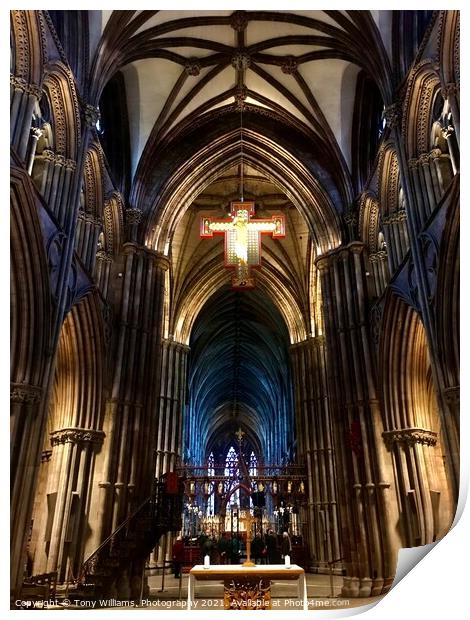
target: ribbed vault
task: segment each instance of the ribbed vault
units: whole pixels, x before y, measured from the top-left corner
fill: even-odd
[[[258,289],[240,292],[223,287],[212,296],[203,307],[195,323],[190,340],[191,353],[189,368],[189,413],[187,420],[185,455],[188,461],[202,462],[209,444],[217,434],[223,434],[241,427],[250,439],[252,445],[258,447],[260,457],[267,462],[278,462],[288,459],[293,446],[293,417],[288,352],[289,338],[287,328],[278,311],[267,295]]]

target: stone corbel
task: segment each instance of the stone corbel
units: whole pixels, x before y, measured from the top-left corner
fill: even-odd
[[[388,447],[392,447],[395,443],[410,445],[419,444],[431,446],[435,446],[438,438],[438,433],[430,430],[417,428],[406,428],[404,429],[395,429],[390,431],[386,431],[382,433],[385,442]]]
[[[92,429],[70,428],[64,428],[50,433],[51,441],[51,445],[54,446],[59,444],[72,443],[78,444],[81,443],[87,443],[101,445],[103,442],[105,434],[101,431]]]

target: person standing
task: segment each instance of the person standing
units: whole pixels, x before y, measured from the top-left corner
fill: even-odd
[[[285,556],[293,557],[292,556],[292,548],[291,541],[289,535],[287,531],[284,531],[282,536],[281,549],[281,558],[285,560]]]
[[[265,539],[267,551],[267,558],[268,564],[276,564],[277,558],[277,539],[272,529],[269,529],[266,535]]]
[[[184,543],[181,536],[178,536],[176,540],[173,545],[172,552],[173,569],[175,578],[179,578],[181,573],[181,569],[184,562]]]

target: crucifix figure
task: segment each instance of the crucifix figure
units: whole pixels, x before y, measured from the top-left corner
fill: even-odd
[[[245,523],[246,535],[246,548],[247,558],[245,562],[243,562],[242,566],[247,566],[252,567],[257,565],[251,561],[251,541],[252,525],[254,518],[248,510],[244,517],[240,517],[240,521],[242,521]]]
[[[254,213],[254,202],[248,201],[246,202],[231,202],[231,218],[211,218],[204,215],[201,219],[201,229],[200,234],[201,238],[209,238],[216,234],[225,234],[225,247],[224,254],[225,266],[234,270],[232,281],[232,288],[252,288],[256,285],[250,269],[261,267],[261,234],[271,234],[273,238],[281,238],[285,236],[285,220],[284,215],[274,215],[267,219],[253,219]]]

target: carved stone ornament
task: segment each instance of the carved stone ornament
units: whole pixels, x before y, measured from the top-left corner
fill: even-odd
[[[387,252],[383,250],[381,250],[374,253],[369,254],[369,259],[371,263],[378,262],[386,260],[387,256]]]
[[[282,65],[281,64],[281,69],[283,73],[291,75],[296,73],[298,68],[298,64],[297,59],[293,56],[290,56],[286,57]]]
[[[112,262],[112,256],[104,250],[98,250],[96,254],[96,259],[103,262],[110,263]]]
[[[382,435],[386,444],[389,446],[398,443],[409,445],[419,444],[431,446],[435,446],[437,442],[438,434],[435,432],[429,430],[416,428],[407,428],[405,429],[398,429],[390,431],[385,431]]]
[[[243,87],[238,87],[234,95],[234,98],[237,109],[245,108],[244,107],[245,101],[247,97],[247,90],[245,86],[241,86]]]
[[[137,225],[141,222],[143,213],[140,209],[132,208],[127,208],[125,214],[126,212],[126,220],[127,224],[133,225]]]
[[[390,213],[382,218],[382,221],[384,225],[396,224],[407,219],[406,209],[400,209]]]
[[[42,396],[42,388],[24,383],[12,383],[10,393],[10,400],[17,403],[32,404],[36,403],[40,401]]]
[[[396,102],[386,107],[384,111],[384,114],[386,121],[387,126],[392,129],[399,126],[402,112],[400,103]]]
[[[235,11],[231,16],[230,20],[230,24],[233,29],[238,32],[242,32],[246,29],[248,22],[248,17],[244,11]]]
[[[13,88],[21,91],[26,94],[31,95],[39,99],[40,99],[42,95],[42,89],[38,86],[34,84],[30,84],[24,79],[10,74],[10,83]]]
[[[244,70],[248,68],[251,64],[251,60],[250,56],[247,52],[243,51],[238,51],[232,56],[231,63],[232,67],[238,70]]]
[[[83,443],[102,444],[104,437],[104,432],[91,429],[71,428],[64,428],[50,433],[52,446],[59,444],[72,443]]]
[[[186,60],[185,66],[185,70],[188,76],[197,76],[200,74],[201,66],[198,60],[194,58],[193,58]]]
[[[84,116],[87,126],[92,127],[96,126],[96,124],[100,117],[100,113],[98,108],[90,104],[85,104],[83,112],[84,112]]]

